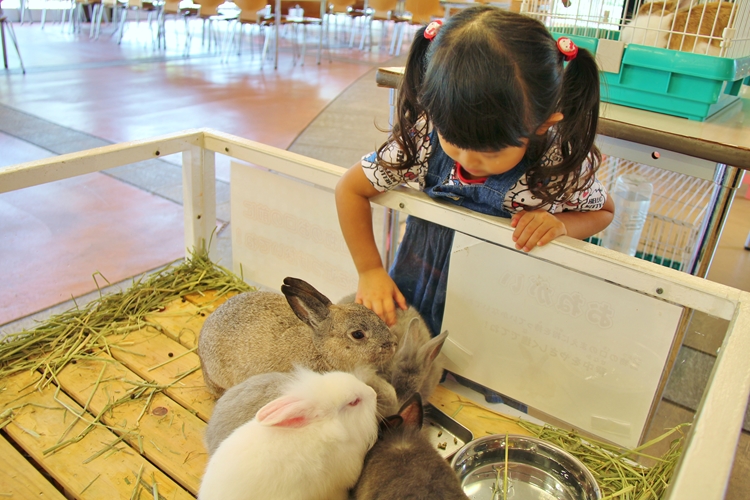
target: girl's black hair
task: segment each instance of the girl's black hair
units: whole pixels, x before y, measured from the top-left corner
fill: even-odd
[[[386,142],[378,150],[379,162],[390,168],[409,168],[417,162],[416,122],[422,118],[429,120],[445,140],[461,149],[489,152],[523,144],[521,139],[528,139],[526,158],[530,163],[527,175],[531,191],[546,204],[566,199],[562,187],[572,185],[589,187],[600,160],[600,153],[594,144],[599,112],[599,75],[595,60],[589,52],[579,47],[578,56],[564,67],[562,54],[553,38],[542,23],[527,16],[485,5],[465,9],[447,21],[432,41],[424,38],[422,28],[416,34],[409,53],[397,103],[397,117],[389,142],[395,140],[405,155],[393,163],[383,160]],[[555,134],[537,135],[537,131],[557,111],[565,116],[554,129]],[[542,162],[544,153],[552,144],[552,140],[560,144],[562,160],[558,162]],[[588,157],[594,167],[582,174],[581,167]]]

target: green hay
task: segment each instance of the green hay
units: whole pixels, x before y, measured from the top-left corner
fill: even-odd
[[[103,295],[81,308],[77,306],[40,324],[36,328],[8,336],[0,344],[0,379],[25,371],[36,371],[42,375],[34,387],[41,388],[56,380],[57,374],[70,363],[80,359],[95,359],[100,362],[112,361],[97,355],[112,349],[124,349],[107,341],[107,337],[140,329],[149,326],[161,331],[161,326],[146,320],[148,315],[161,311],[170,303],[191,294],[202,294],[207,291],[216,292],[216,299],[229,294],[254,290],[234,274],[210,261],[205,251],[194,253],[190,259],[178,260],[158,272],[135,279],[131,287],[124,291]],[[88,406],[102,381],[104,366],[82,411],[76,411],[58,398],[60,389],[58,384],[54,397],[61,409],[74,415],[69,427],[59,438],[57,444],[43,451],[46,456],[79,441],[96,427],[104,427],[119,435],[118,439],[87,459],[86,463],[94,460],[106,452],[118,449],[114,446],[127,437],[138,440],[139,453],[143,454],[142,437],[137,432],[138,422],[156,394],[164,391],[200,368],[196,367],[177,375],[171,383],[162,385],[140,381],[121,380],[133,386],[123,396],[108,403],[98,416],[88,413]],[[145,402],[141,414],[129,429],[126,422],[116,426],[102,424],[101,418],[118,405],[131,404],[134,400]],[[23,406],[7,407],[0,415],[0,427],[13,421],[14,410]],[[78,435],[65,439],[77,421],[82,421],[87,425]],[[151,491],[155,498],[159,496],[155,482]],[[134,493],[139,489],[137,479]]]
[[[36,328],[9,335],[0,344],[0,379],[22,372],[38,370],[42,373],[41,387],[50,382],[71,361],[92,357],[101,350],[109,352],[111,348],[124,349],[120,346],[112,346],[107,341],[107,337],[114,334],[122,334],[149,326],[161,331],[161,326],[146,320],[147,315],[163,310],[167,304],[189,294],[215,291],[218,297],[231,293],[248,291],[253,289],[231,272],[211,262],[205,252],[195,252],[190,258],[176,261],[157,273],[135,279],[129,290],[103,295],[83,307],[76,306],[43,322]]]
[[[521,420],[517,423],[536,437],[558,446],[579,459],[592,473],[600,488],[603,500],[617,499],[622,500],[658,500],[664,495],[682,450],[683,439],[682,428],[690,424],[682,424],[666,432],[662,435],[634,449],[628,450],[603,442],[594,440],[588,437],[583,437],[574,431],[567,431],[548,425],[541,426]],[[672,438],[669,449],[662,457],[654,457],[643,452],[653,445],[668,438]],[[651,467],[642,466],[636,462],[639,457],[644,457],[657,462]]]
[[[512,418],[497,414],[491,417],[483,417],[489,420],[500,420],[514,423],[528,431],[530,435],[548,442],[566,451],[581,461],[590,471],[599,486],[603,500],[659,500],[664,494],[681,455],[684,442],[683,429],[691,424],[685,423],[668,430],[663,434],[634,449],[624,449],[615,445],[583,436],[574,430],[566,430],[550,425],[540,425],[518,418]],[[654,445],[671,438],[669,450],[660,457],[651,456],[646,452]],[[643,457],[655,464],[649,467],[636,462]],[[471,402],[462,400],[463,405],[479,406]]]

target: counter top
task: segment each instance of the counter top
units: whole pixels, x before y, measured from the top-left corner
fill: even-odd
[[[743,86],[743,97],[707,120],[703,122],[602,102],[600,112],[599,133],[603,135],[667,150],[740,168],[750,171],[750,87]],[[379,87],[397,88],[403,74],[403,67],[380,67],[376,75],[376,82]]]

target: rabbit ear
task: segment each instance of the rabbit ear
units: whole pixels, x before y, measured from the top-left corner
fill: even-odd
[[[446,330],[423,345],[418,352],[418,359],[424,360],[425,364],[430,363],[438,356],[448,336],[448,331]]]
[[[399,411],[399,415],[403,420],[404,425],[414,426],[418,428],[422,428],[423,418],[423,406],[421,397],[419,393],[414,393],[403,405]]]
[[[295,428],[303,427],[307,425],[315,418],[309,402],[304,401],[296,397],[288,396],[283,396],[272,401],[265,405],[257,412],[255,417],[256,421],[263,425],[267,426]]]
[[[380,432],[390,429],[395,429],[399,427],[404,423],[403,418],[399,415],[395,415],[384,418],[379,425]]]
[[[420,330],[419,323],[419,318],[412,318],[407,329],[407,331],[402,340],[398,351],[401,353],[416,352],[419,344]]]
[[[298,318],[310,326],[315,329],[325,320],[329,317],[330,311],[328,306],[332,304],[324,296],[325,302],[318,299],[316,295],[311,294],[304,290],[288,286],[286,284],[281,287],[282,292],[286,297],[287,301]]]
[[[327,306],[332,304],[329,299],[308,283],[300,279],[288,277],[283,280],[284,284],[292,288],[295,288],[301,291],[303,291],[313,296],[319,301]],[[283,292],[283,286],[282,289]]]

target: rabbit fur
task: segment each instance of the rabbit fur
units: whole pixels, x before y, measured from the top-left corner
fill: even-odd
[[[667,44],[668,33],[671,28],[674,17],[674,13],[677,8],[677,2],[673,1],[659,2],[644,3],[640,8],[630,23],[629,23],[621,29],[620,40],[626,43],[633,43],[643,45],[666,48]]]
[[[646,3],[641,6],[631,22],[622,28],[620,40],[624,42],[716,56],[720,55],[721,47],[720,37],[728,26],[733,6],[732,2],[710,2],[699,4],[684,0],[677,1],[667,1]],[[708,39],[709,36],[718,38]]]
[[[292,372],[272,372],[252,376],[229,389],[217,400],[205,430],[204,441],[210,458],[222,442],[237,428],[254,418],[259,409],[283,394],[284,387],[293,380]]]
[[[679,32],[674,34],[669,38],[667,48],[707,55],[719,56],[721,51],[721,39],[724,29],[728,26],[733,6],[730,2],[708,2],[704,4],[696,4],[691,7],[683,8],[676,11],[673,30]]]
[[[222,442],[210,458],[199,489],[198,500],[278,500],[285,499],[306,500],[345,500],[360,475],[365,455],[377,439],[376,392],[350,373],[336,371],[321,374],[305,369],[297,369],[291,375],[291,381],[284,387],[283,395],[260,408],[255,418],[237,428]]]
[[[433,338],[429,328],[419,313],[412,305],[405,310],[396,308],[396,323],[389,328],[398,340],[399,346],[392,360],[380,368],[380,375],[391,384],[395,389],[399,405],[393,408],[394,412],[417,391],[427,401],[439,383],[444,369],[443,357],[440,352],[448,336],[447,330]],[[351,303],[355,300],[356,294],[350,294],[341,299],[338,304]]]
[[[422,433],[423,409],[420,395],[416,393],[406,402],[397,415],[386,418],[380,425],[379,439],[365,457],[362,472],[353,491],[353,499],[358,500],[390,500],[399,499],[428,500],[465,500],[469,498],[463,493],[459,479],[448,463]]]
[[[359,304],[334,305],[327,298],[306,282],[288,276],[281,288],[283,295],[270,292],[245,292],[229,299],[207,318],[202,328],[198,344],[198,352],[207,389],[217,398],[227,389],[256,374],[274,372],[289,372],[297,365],[321,372],[338,370],[347,371],[364,364],[379,367],[390,361],[396,349],[396,339],[382,320],[373,312]]]
[[[420,319],[411,319],[407,332],[401,340],[398,349],[391,362],[386,366],[390,368],[390,375],[388,379],[395,390],[400,405],[410,398],[413,394],[418,393],[426,400],[430,397],[439,383],[443,373],[444,367],[443,358],[440,352],[448,336],[448,330],[433,338],[429,337],[429,331],[419,325]]]
[[[207,425],[204,438],[206,448],[210,457],[224,440],[236,429],[245,423],[253,419],[260,408],[283,394],[285,387],[294,381],[293,372],[273,372],[252,376],[227,390],[217,401]],[[368,366],[356,367],[352,373],[357,377],[375,390],[377,397],[377,415],[384,417],[392,414],[398,410],[398,404],[395,391],[392,386],[376,374],[375,370]]]

